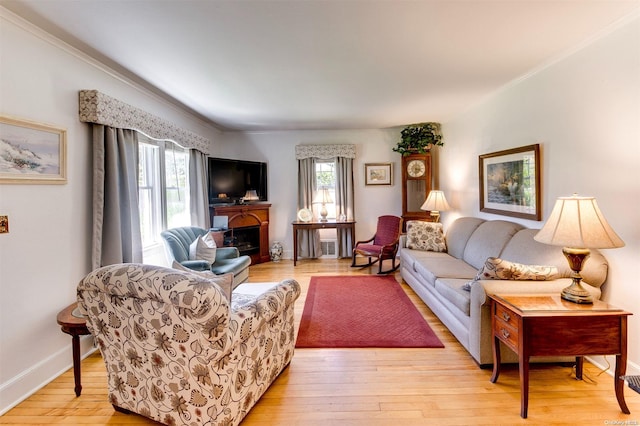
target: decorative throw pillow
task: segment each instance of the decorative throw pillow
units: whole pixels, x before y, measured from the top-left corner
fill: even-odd
[[[489,257],[482,268],[478,271],[477,279],[490,279],[513,280],[534,280],[539,281],[552,279],[557,277],[558,271],[555,266],[531,265],[526,265],[508,261],[499,258]]]
[[[422,221],[408,221],[406,226],[407,234],[407,248],[412,249],[425,251],[442,252],[446,252],[446,245],[444,237],[443,228],[441,223],[428,222]]]
[[[499,258],[489,257],[479,271],[474,279],[466,283],[461,289],[470,291],[472,285],[479,280],[483,279],[506,280],[533,280],[537,281],[555,279],[558,275],[558,269],[554,266],[532,265],[528,265],[507,261]]]
[[[233,284],[233,274],[231,273],[217,275],[210,271],[198,271],[190,269],[184,266],[178,262],[174,260],[172,264],[172,268],[178,270],[192,273],[197,275],[218,285],[229,301],[231,301],[232,292]]]
[[[191,243],[189,250],[189,260],[204,260],[211,264],[215,262],[216,253],[217,247],[213,236],[211,232],[199,237]]]

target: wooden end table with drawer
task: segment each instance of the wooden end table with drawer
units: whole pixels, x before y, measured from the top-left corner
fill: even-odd
[[[625,374],[627,359],[627,317],[632,314],[601,301],[596,301],[592,304],[578,304],[562,300],[559,294],[547,295],[490,295],[493,337],[493,357],[494,363],[491,383],[498,381],[501,360],[500,349],[500,341],[518,354],[521,395],[521,418],[527,418],[528,405],[529,361],[531,356],[576,356],[576,378],[582,380],[583,355],[616,355],[614,383],[616,398],[623,413],[630,414],[624,398],[624,379],[619,378]]]

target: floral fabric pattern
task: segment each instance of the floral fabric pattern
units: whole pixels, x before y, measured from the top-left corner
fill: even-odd
[[[296,145],[295,150],[296,160],[299,160],[309,158],[330,159],[338,157],[349,158],[355,158],[356,154],[356,150],[355,145],[349,144],[338,145],[334,144],[327,145]]]
[[[530,265],[526,265],[505,260],[493,257],[489,257],[479,271],[474,279],[464,284],[462,290],[470,291],[471,287],[479,280],[487,279],[502,280],[514,280],[518,281],[529,280],[537,281],[550,280],[560,277],[556,266]]]
[[[204,277],[167,268],[137,264],[119,264],[100,268],[90,273],[78,285],[79,308],[87,315],[87,326],[96,339],[107,368],[109,397],[112,404],[168,425],[237,425],[292,359],[295,344],[294,323],[294,303],[300,294],[300,285],[294,280],[285,280],[251,300],[244,296],[241,303],[229,302],[218,285]]]
[[[478,272],[475,280],[486,279],[513,280],[534,280],[539,281],[557,278],[558,274],[558,269],[554,266],[532,265],[526,265],[505,260],[493,257],[489,257],[483,266]]]
[[[80,90],[79,95],[79,117],[81,122],[95,123],[112,127],[137,130],[156,139],[166,139],[174,141],[185,147],[194,148],[204,153],[211,153],[211,144],[209,140],[190,131],[181,128],[168,121],[95,90]]]
[[[442,223],[438,223],[421,221],[408,221],[406,225],[407,237],[407,248],[417,250],[439,252],[446,252],[446,246]]]

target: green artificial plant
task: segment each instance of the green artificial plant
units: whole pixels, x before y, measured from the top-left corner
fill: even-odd
[[[440,134],[440,123],[428,122],[408,125],[401,132],[401,140],[392,150],[399,153],[404,156],[416,153],[424,154],[430,150],[431,146],[443,146],[442,137]]]

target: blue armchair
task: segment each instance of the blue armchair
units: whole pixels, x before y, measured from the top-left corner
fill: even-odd
[[[202,228],[196,227],[181,227],[167,230],[162,232],[161,236],[164,240],[167,257],[170,264],[174,260],[187,268],[200,271],[209,270],[217,275],[228,273],[232,273],[234,277],[233,284],[234,288],[241,283],[247,281],[249,274],[249,266],[251,262],[250,256],[240,255],[238,249],[234,247],[218,247],[216,251],[215,262],[212,264],[204,260],[189,260],[189,248],[192,242],[196,240],[199,236],[205,235],[208,231]]]

